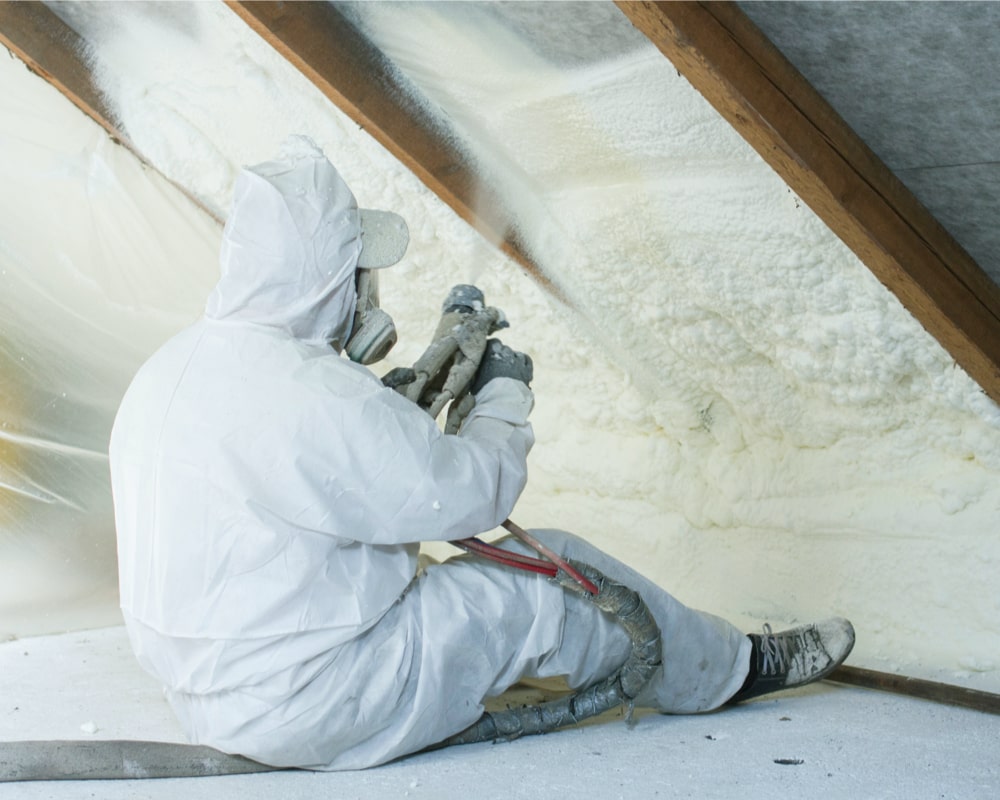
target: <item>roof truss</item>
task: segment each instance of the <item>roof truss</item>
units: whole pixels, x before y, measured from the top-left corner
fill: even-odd
[[[657,2],[617,0],[622,11],[811,208],[834,231],[994,400],[1000,403],[1000,291],[973,260],[733,2]]]
[[[783,178],[794,192],[839,236],[995,401],[1000,402],[1000,291],[969,256],[732,2],[665,2],[630,0],[617,2],[623,12]],[[408,98],[383,57],[328,3],[239,2],[228,0],[231,9],[318,86],[325,95],[384,146],[462,217],[518,262],[551,291],[556,291],[518,243],[512,218],[495,197],[484,202],[472,167],[444,130]],[[50,81],[115,137],[126,142],[90,81],[89,70],[78,55],[79,38],[41,3],[4,2],[0,4],[0,40],[46,80]]]
[[[124,141],[124,137],[118,128],[92,80],[90,71],[80,56],[85,44],[79,36],[41,2],[0,2],[0,42],[19,58],[34,72],[58,89],[107,131],[116,141]]]
[[[323,94],[409,169],[463,219],[527,270],[553,294],[560,294],[529,257],[519,241],[512,216],[497,197],[481,184],[466,155],[457,147],[446,129],[413,101],[382,54],[330,3],[242,2],[227,0],[227,5],[256,32],[317,86]]]

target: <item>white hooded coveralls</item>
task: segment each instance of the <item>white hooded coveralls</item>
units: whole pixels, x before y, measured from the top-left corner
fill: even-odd
[[[628,654],[626,635],[592,606],[543,578],[463,556],[416,574],[419,541],[459,539],[493,529],[509,515],[526,481],[526,457],[534,439],[527,419],[533,400],[525,384],[503,377],[487,384],[458,436],[444,435],[426,413],[339,354],[350,331],[355,301],[355,270],[361,246],[355,197],[321,153],[300,155],[244,170],[238,178],[221,254],[222,275],[201,319],[165,344],[139,371],[121,404],[110,442],[111,470],[119,544],[121,604],[133,647],[142,666],[164,683],[168,699],[190,740],[276,765],[338,770],[371,766],[436,743],[479,719],[483,698],[500,693],[521,678],[568,675],[572,685],[584,685],[613,671]],[[642,593],[662,626],[666,668],[649,689],[649,702],[664,711],[697,711],[717,707],[738,690],[747,672],[749,640],[722,620],[686,608],[646,580],[567,533],[537,532],[553,548],[590,563]]]

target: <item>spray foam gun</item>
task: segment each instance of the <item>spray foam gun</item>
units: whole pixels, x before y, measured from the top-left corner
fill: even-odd
[[[444,429],[446,434],[456,434],[476,403],[470,390],[492,334],[510,326],[502,311],[486,305],[483,293],[475,286],[460,283],[451,289],[442,307],[442,314],[429,347],[411,368],[395,368],[383,378],[383,383],[414,402],[436,419],[444,408],[449,406]],[[599,592],[597,586],[577,569],[508,518],[501,524],[505,529],[548,560],[536,559],[499,548],[472,537],[452,542],[455,546],[509,566],[555,577],[561,570],[594,596]]]

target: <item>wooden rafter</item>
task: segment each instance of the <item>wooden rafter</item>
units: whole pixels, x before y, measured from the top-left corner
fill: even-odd
[[[733,3],[625,1],[617,5],[873,272],[995,401],[1000,402],[1000,291],[967,254],[781,54]],[[518,241],[512,220],[497,198],[488,198],[467,160],[445,131],[408,95],[386,61],[330,3],[228,2],[231,8],[467,221],[553,290]],[[79,37],[42,3],[0,2],[0,41],[119,140],[127,142],[92,82]]]
[[[26,64],[28,68],[58,89],[85,113],[99,124],[116,140],[125,142],[125,137],[114,121],[91,77],[91,70],[81,57],[84,50],[84,40],[41,2],[0,2],[0,42]]]
[[[1000,291],[972,259],[733,2],[657,2],[618,0],[617,5],[628,17],[809,206],[840,237],[995,402],[1000,402]]]
[[[484,187],[462,152],[452,142],[452,138],[410,96],[378,52],[328,3],[228,3],[251,27],[302,72],[340,108],[385,147],[470,224],[525,269],[553,295],[562,296],[527,255],[518,238],[516,227],[500,201]],[[0,42],[101,126],[116,140],[130,148],[141,160],[147,161],[120,128],[92,80],[90,67],[80,55],[86,51],[83,40],[43,3],[0,1]],[[200,201],[178,187],[203,209]]]
[[[86,51],[84,40],[41,2],[0,0],[0,44],[6,47],[32,71],[57,89],[84,113],[105,129],[114,141],[126,147],[145,164],[149,163],[120,126],[93,81],[90,66],[86,63],[82,54]],[[170,178],[162,176],[206,213],[221,224],[222,220],[188,189]]]
[[[617,4],[638,29],[643,32],[875,274],[996,402],[1000,402],[1000,291],[967,254],[733,3],[653,2],[630,0]],[[463,154],[434,120],[410,98],[380,54],[329,3],[229,2],[232,8],[340,107],[407,166],[462,217],[552,289],[516,238],[516,228],[496,197],[483,202],[484,192]],[[40,75],[53,84],[114,137],[128,144],[93,84],[78,36],[41,2],[0,2],[0,41]]]
[[[454,138],[413,97],[386,59],[331,3],[242,2],[227,0],[227,5],[259,35],[316,85],[324,95],[390,152],[461,217],[525,269],[553,294],[560,294],[530,258],[518,238],[516,223],[501,201],[481,181],[466,156],[454,143]]]

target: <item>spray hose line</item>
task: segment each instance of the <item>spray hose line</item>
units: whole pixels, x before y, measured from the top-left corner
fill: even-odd
[[[227,754],[207,746],[158,741],[124,740],[29,740],[24,741],[0,742],[0,782],[107,780],[130,780],[134,779],[203,777],[277,771],[281,768],[265,765],[240,756]]]
[[[481,541],[474,537],[449,542],[466,551],[511,567],[546,575],[554,579],[560,570],[570,577],[581,587],[593,595],[598,595],[599,588],[580,571],[508,518],[501,524],[505,529],[547,559],[545,560],[522,555]]]

